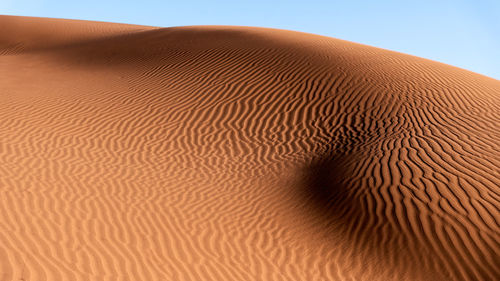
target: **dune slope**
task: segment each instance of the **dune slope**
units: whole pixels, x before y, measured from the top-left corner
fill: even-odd
[[[0,16],[0,56],[0,280],[420,280],[496,280],[500,273],[500,81],[433,61],[326,37],[283,30],[243,27],[209,26],[162,28],[80,21]]]

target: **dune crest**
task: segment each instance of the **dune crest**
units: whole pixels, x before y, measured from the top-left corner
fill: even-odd
[[[0,124],[0,280],[395,280],[495,280],[500,274],[500,81],[434,61],[331,38],[290,31],[247,27],[205,26],[162,28],[82,21],[0,16]]]

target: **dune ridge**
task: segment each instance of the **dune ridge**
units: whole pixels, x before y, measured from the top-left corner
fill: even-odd
[[[3,32],[0,36],[0,136],[0,280],[496,280],[500,274],[500,81],[437,62],[328,37],[289,31],[250,27],[204,26],[162,28],[70,20],[0,16]]]

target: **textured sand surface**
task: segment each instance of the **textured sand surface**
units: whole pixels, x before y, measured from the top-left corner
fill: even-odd
[[[274,29],[217,26],[161,28],[79,21],[0,16],[0,280],[50,281],[70,280],[499,280],[500,268],[500,81],[437,62],[326,37]]]

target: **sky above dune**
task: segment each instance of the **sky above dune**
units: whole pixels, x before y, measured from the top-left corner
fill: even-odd
[[[387,0],[375,1],[304,1],[286,0],[265,1],[261,0],[245,1],[172,1],[150,0],[139,1],[117,0],[104,1],[100,0],[74,1],[48,0],[1,0],[0,5],[0,14],[92,20],[159,26],[210,25],[236,25],[269,27],[313,33],[361,43],[401,52],[439,61],[466,69],[495,78],[500,79],[500,5],[500,0],[475,0],[435,1],[429,0],[415,1],[410,4],[406,1]]]

